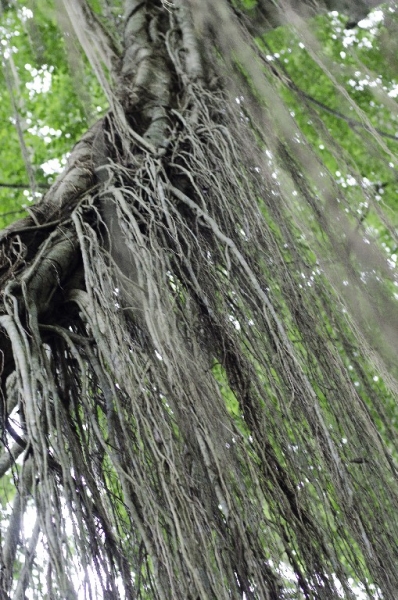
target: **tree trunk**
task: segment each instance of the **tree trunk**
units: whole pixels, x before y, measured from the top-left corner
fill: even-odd
[[[1,234],[1,284],[2,417],[7,433],[15,440],[14,455],[23,452],[18,491],[3,548],[2,597],[23,598],[27,588],[42,591],[44,598],[81,598],[85,592],[99,598],[217,599],[242,598],[262,599],[355,597],[350,580],[360,582],[370,596],[375,581],[386,598],[393,598],[397,588],[397,480],[390,454],[345,368],[342,351],[330,342],[336,334],[343,349],[355,342],[326,279],[304,292],[298,286],[307,258],[298,250],[294,223],[288,222],[261,162],[263,151],[242,113],[235,109],[220,76],[224,67],[204,46],[208,20],[194,3],[126,0],[123,24],[123,51],[119,51],[87,4],[64,0],[63,6],[108,97],[110,109],[73,148],[65,171],[27,218],[10,226]],[[21,515],[32,497],[38,521],[21,561]],[[43,577],[32,565],[40,530],[44,538]],[[243,26],[224,1],[219,3],[236,27],[239,36]],[[13,425],[17,407],[20,427]]]

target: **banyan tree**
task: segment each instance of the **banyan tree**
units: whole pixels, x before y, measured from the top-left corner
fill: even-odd
[[[397,140],[393,127],[395,96],[379,85],[375,92],[378,109],[386,115],[383,126],[362,108],[316,32],[326,11],[352,30],[377,2],[313,2],[213,0],[56,0],[53,4],[1,0],[3,93],[7,93],[26,171],[20,185],[33,193],[23,216],[0,231],[0,338],[1,434],[0,475],[8,484],[7,501],[2,497],[0,599],[156,599],[165,600],[398,598],[397,366],[398,322],[394,261],[388,256],[377,232],[396,240],[393,214],[375,193],[387,182],[375,183],[326,122],[335,118],[395,188]],[[26,42],[39,67],[51,59],[51,43],[63,44],[71,73],[89,73],[107,105],[72,146],[63,172],[46,188],[29,153],[24,120],[30,118],[17,89],[18,55],[5,33],[14,19],[24,19]],[[299,87],[288,66],[272,45],[278,35],[295,39],[330,92],[327,106]],[[394,6],[383,5],[385,42],[394,38]],[[344,173],[358,183],[353,196],[349,185],[340,185]],[[321,141],[330,158],[322,159]],[[337,177],[329,165],[339,165]]]

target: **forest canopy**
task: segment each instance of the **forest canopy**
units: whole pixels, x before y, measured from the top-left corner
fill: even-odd
[[[398,185],[397,178],[398,16],[396,4],[370,0],[313,2],[250,0],[31,0],[1,0],[0,7],[0,394],[1,447],[0,456],[0,599],[256,599],[396,599],[398,591],[397,371],[398,333]]]

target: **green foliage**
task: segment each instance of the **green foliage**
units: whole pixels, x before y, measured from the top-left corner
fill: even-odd
[[[333,174],[344,195],[349,201],[348,210],[363,220],[368,230],[379,235],[380,242],[394,254],[395,245],[375,211],[370,209],[371,203],[380,203],[390,219],[397,224],[396,216],[398,207],[395,157],[398,145],[398,129],[396,112],[391,110],[397,91],[396,68],[392,62],[385,61],[385,29],[382,21],[364,22],[364,27],[345,30],[345,17],[332,13],[312,21],[308,44],[303,44],[302,39],[290,28],[279,28],[270,32],[258,44],[267,56],[269,65],[274,66],[281,80],[280,92],[299,124],[302,132],[316,152],[327,169]],[[315,52],[316,44],[320,44],[325,62],[321,65],[317,60]],[[392,21],[397,18],[394,12],[388,18]],[[369,202],[364,202],[364,191],[369,198]]]
[[[26,8],[22,2],[18,2],[1,15],[0,27],[3,51],[2,68],[0,75],[0,121],[2,125],[0,132],[1,162],[0,193],[0,228],[23,215],[26,207],[34,201],[26,165],[26,160],[30,165],[37,187],[35,193],[38,198],[54,179],[54,174],[62,169],[67,155],[73,145],[104,110],[107,106],[104,96],[86,61],[81,58],[76,40],[72,39],[69,30],[64,37],[59,22],[63,23],[61,15],[57,13],[53,5],[46,2],[36,2],[32,8]],[[28,156],[23,160],[15,122],[18,117]]]

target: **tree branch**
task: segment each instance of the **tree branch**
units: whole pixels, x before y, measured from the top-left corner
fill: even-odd
[[[11,448],[5,449],[4,453],[0,457],[0,478],[2,478],[12,466],[25,448],[18,443],[15,443]]]
[[[5,182],[0,182],[0,188],[22,189],[28,189],[30,188],[30,184],[26,183],[21,184],[17,184]],[[46,189],[50,188],[50,184],[44,183],[37,183],[35,184],[36,188],[41,188]]]
[[[300,96],[306,99],[320,108],[326,112],[346,122],[353,130],[356,126],[367,131],[371,131],[369,127],[366,124],[359,121],[351,118],[336,110],[331,108],[325,104],[306,93],[299,88],[292,82],[288,83],[288,87],[296,92]],[[390,139],[398,143],[398,136],[389,133],[376,127],[371,128],[381,136]]]

